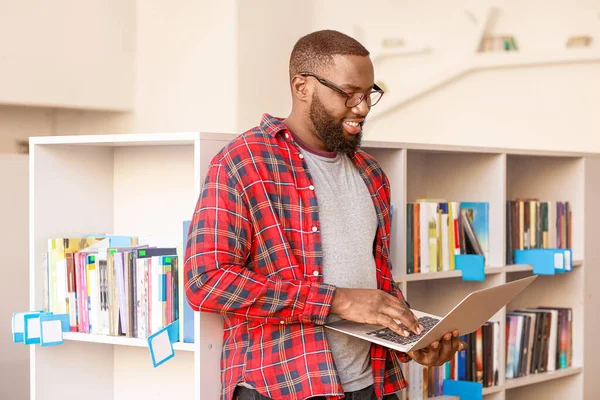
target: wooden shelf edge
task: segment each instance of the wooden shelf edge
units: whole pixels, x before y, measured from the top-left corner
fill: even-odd
[[[516,264],[512,265],[509,265],[505,267],[507,273],[516,272],[522,272],[531,271],[533,270],[533,266],[525,264]],[[574,268],[583,266],[583,260],[574,260],[572,263]]]
[[[143,339],[125,337],[121,336],[113,336],[90,334],[75,332],[65,332],[62,338],[66,341],[71,341],[89,343],[107,344],[120,346],[143,347],[148,347],[147,340]],[[184,343],[178,342],[173,344],[174,351],[187,351],[194,352],[194,343]]]
[[[462,276],[462,272],[457,270],[452,271],[436,272],[425,273],[407,274],[398,275],[393,277],[396,282],[409,282],[429,280],[456,278]],[[485,267],[485,275],[492,275],[505,272],[508,273],[523,272],[532,271],[533,267],[531,265],[519,264],[511,265],[496,267]],[[584,262],[583,260],[573,260],[573,268],[582,267]]]
[[[418,281],[439,279],[458,278],[462,277],[462,271],[458,270],[451,271],[435,272],[424,273],[408,274],[400,275],[393,278],[398,282],[405,282]],[[491,275],[498,274],[504,272],[504,267],[486,267],[484,271],[485,271],[485,275]]]
[[[178,343],[174,343],[173,346],[174,350],[179,351],[183,351],[194,352],[195,350],[194,346],[195,347],[194,343],[190,343],[176,342]]]
[[[564,369],[551,372],[529,375],[525,377],[512,379],[507,379],[504,385],[505,390],[512,389],[534,384],[541,383],[552,380],[575,375],[582,373],[583,369],[582,367],[572,367],[570,368]]]
[[[482,393],[484,395],[486,395],[496,393],[503,391],[503,386],[499,385],[495,385],[497,386],[486,387],[488,388],[483,388]]]
[[[125,134],[101,135],[84,135],[62,136],[43,136],[31,137],[29,140],[30,145],[92,145],[115,146],[159,144],[181,144],[192,143],[200,138],[199,132],[177,132],[167,133],[153,133],[147,134],[143,133]]]

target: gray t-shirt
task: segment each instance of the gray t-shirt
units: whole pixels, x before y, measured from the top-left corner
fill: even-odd
[[[323,279],[325,283],[344,288],[377,288],[376,269],[373,253],[373,245],[377,228],[377,217],[374,205],[367,187],[359,172],[347,155],[310,151],[303,145],[301,150],[313,180],[319,208],[323,256]],[[341,333],[326,329],[327,340],[331,348],[338,373],[345,391],[359,390],[373,383],[371,368],[370,349],[370,342]],[[328,322],[341,319],[336,315],[330,315]]]

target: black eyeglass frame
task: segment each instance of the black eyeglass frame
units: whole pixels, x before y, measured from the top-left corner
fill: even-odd
[[[300,72],[299,75],[306,77],[310,76],[313,77],[323,85],[337,92],[346,97],[345,103],[346,107],[351,108],[358,106],[365,98],[370,97],[374,93],[379,93],[380,95],[378,99],[374,103],[368,104],[369,109],[370,108],[377,104],[381,99],[385,92],[375,83],[372,91],[366,93],[352,92],[348,92],[332,82],[318,75],[311,72]],[[348,102],[352,96],[356,94],[360,94],[362,95],[359,100],[355,105],[348,106]]]

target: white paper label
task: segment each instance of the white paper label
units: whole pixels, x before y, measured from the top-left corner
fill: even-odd
[[[42,322],[42,341],[45,343],[58,342],[62,341],[62,324],[60,320],[51,320]]]
[[[154,355],[155,362],[157,364],[173,354],[172,347],[167,330],[165,330],[157,335],[151,340],[151,344]]]
[[[24,318],[25,314],[23,313],[17,313],[14,318],[14,322],[13,333],[24,333]]]
[[[28,336],[29,339],[35,339],[40,338],[40,321],[39,317],[35,318],[32,318],[27,320]]]
[[[554,256],[554,261],[555,269],[560,269],[560,270],[564,269],[564,264],[563,266],[564,261],[564,257],[563,254],[557,253]]]
[[[570,251],[566,251],[564,252],[565,262],[565,266],[567,270],[571,270],[571,253]]]

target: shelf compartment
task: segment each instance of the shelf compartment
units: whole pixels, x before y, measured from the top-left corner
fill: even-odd
[[[576,157],[555,157],[520,155],[508,155],[507,160],[506,196],[509,201],[517,198],[528,199],[537,199],[541,201],[550,201],[554,203],[558,201],[568,201],[572,209],[572,259],[582,259],[584,255],[583,241],[584,215],[584,163],[582,158]]]
[[[485,281],[463,281],[459,278],[451,279],[436,279],[411,281],[406,290],[407,299],[413,309],[439,316],[444,316],[470,293],[474,291],[495,286],[504,282],[504,275],[500,274],[487,275]],[[503,317],[502,310],[500,310],[489,320],[502,321]],[[425,275],[434,275],[443,273],[422,274]]]
[[[121,346],[148,347],[147,340],[143,339],[118,336],[97,335],[77,332],[66,332],[62,335],[64,340],[82,342],[107,344]],[[175,351],[187,351],[194,352],[194,343],[187,343],[177,342],[172,345]]]
[[[406,199],[408,203],[423,199],[430,199],[436,202],[441,200],[449,202],[485,202],[489,204],[488,239],[488,250],[489,255],[486,259],[486,265],[503,265],[505,261],[504,251],[499,237],[502,233],[504,209],[506,166],[506,156],[502,154],[489,154],[462,152],[429,151],[407,150],[407,157]]]

